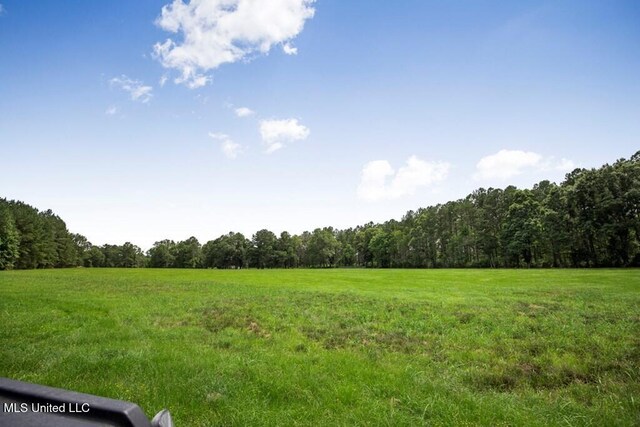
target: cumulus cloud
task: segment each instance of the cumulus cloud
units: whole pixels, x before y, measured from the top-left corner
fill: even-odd
[[[399,168],[397,173],[387,160],[378,160],[367,163],[362,170],[361,179],[357,192],[359,198],[368,201],[374,201],[394,199],[415,194],[418,188],[427,186],[445,179],[450,168],[450,164],[446,162],[424,161],[414,155],[407,160],[405,165]]]
[[[214,133],[210,132],[209,136],[214,139],[220,141],[220,146],[221,150],[226,157],[230,159],[234,159],[243,152],[243,147],[239,144],[234,142],[229,135],[222,133]]]
[[[111,116],[115,115],[118,111],[117,107],[115,106],[110,106],[105,110],[105,114],[109,116]]]
[[[254,111],[246,107],[238,107],[240,108],[236,108],[234,111],[237,117],[246,117],[254,115],[255,113]]]
[[[267,148],[267,153],[270,153],[284,147],[286,143],[305,139],[310,135],[310,130],[305,126],[299,123],[297,119],[286,119],[282,120],[264,120],[260,121],[260,133],[263,141]]]
[[[490,179],[504,180],[521,174],[527,171],[539,171],[554,170],[567,172],[575,168],[575,164],[570,160],[562,158],[559,162],[553,157],[546,158],[539,154],[531,151],[511,150],[502,149],[497,153],[483,157],[476,165],[476,172],[473,177],[477,180],[492,180]]]
[[[180,35],[179,39],[169,38],[154,45],[154,53],[164,67],[178,70],[181,74],[174,82],[183,83],[192,88],[196,88],[207,84],[211,78],[205,74],[223,64],[249,59],[252,55],[268,53],[274,45],[281,45],[285,53],[292,54],[297,51],[288,43],[302,31],[306,20],[313,17],[315,10],[312,6],[315,0],[191,0],[185,3],[181,0],[175,0],[164,7],[156,22],[159,27],[169,32]]]
[[[506,179],[521,174],[525,169],[534,167],[540,164],[543,158],[539,154],[532,152],[517,150],[503,150],[496,153],[482,158],[476,165],[476,179],[493,179],[491,178]]]
[[[132,100],[139,101],[143,103],[147,103],[152,97],[152,87],[144,85],[141,81],[131,79],[125,75],[121,75],[120,77],[115,77],[110,80],[110,86],[117,87],[129,93]]]

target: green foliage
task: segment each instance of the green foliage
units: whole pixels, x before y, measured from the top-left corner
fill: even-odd
[[[101,267],[105,265],[106,258],[104,252],[98,247],[93,246],[84,252],[83,257],[83,265],[86,267]]]
[[[281,234],[276,245],[277,249],[276,254],[277,262],[277,266],[283,268],[288,268],[297,267],[299,261],[298,256],[299,238],[296,236],[291,236],[288,232],[284,231]]]
[[[189,239],[177,243],[174,250],[174,267],[181,268],[193,268],[200,267],[202,257],[200,244],[195,237],[190,237]]]
[[[277,238],[273,232],[265,229],[259,231],[253,236],[252,243],[249,254],[251,262],[250,261],[251,266],[261,269],[266,268],[272,268],[277,266],[277,257],[275,252],[277,245]]]
[[[0,200],[0,270],[9,270],[13,268],[19,256],[19,235],[12,215],[8,208],[5,204],[3,200]]]
[[[145,259],[141,249],[129,242],[125,242],[120,249],[119,258],[120,256],[119,266],[128,268],[137,267],[145,267]],[[189,266],[193,268],[197,266],[196,262],[194,262]],[[197,247],[199,251],[199,244]],[[197,245],[197,239],[196,242]]]
[[[203,267],[208,268],[241,268],[247,265],[248,261],[248,249],[251,244],[241,233],[230,233],[220,237],[216,240],[207,242],[202,248]]]
[[[176,246],[174,242],[170,240],[164,240],[156,243],[154,245],[148,252],[149,262],[149,267],[160,268],[170,267],[174,266],[175,262],[175,248]]]
[[[391,234],[380,228],[375,233],[369,242],[368,246],[373,258],[374,266],[386,268],[390,267],[392,252],[391,254],[393,244]]]
[[[5,264],[4,268],[14,267],[19,269],[36,268],[68,267],[82,265],[84,251],[91,245],[83,236],[71,233],[67,230],[65,222],[50,210],[42,212],[22,202],[0,199],[0,241],[9,246],[4,249],[0,247],[0,256]],[[17,252],[14,250],[17,243]]]
[[[307,245],[306,254],[307,265],[315,267],[331,267],[335,265],[339,244],[335,236],[334,231],[331,227],[320,229],[319,227],[313,231]]]

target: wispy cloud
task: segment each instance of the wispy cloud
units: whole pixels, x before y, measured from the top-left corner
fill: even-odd
[[[115,77],[110,80],[110,86],[117,87],[129,93],[132,100],[144,103],[149,102],[153,95],[152,93],[153,87],[144,85],[141,81],[131,79],[124,74],[119,77]]]
[[[292,46],[289,42],[283,44],[283,50],[285,54],[290,55],[296,55],[298,51],[297,48]]]
[[[1,3],[0,5],[0,16],[4,14],[6,9],[4,7]]]
[[[192,89],[206,85],[211,79],[206,73],[226,63],[231,63],[245,59],[250,59],[251,55],[268,53],[274,45],[281,44],[286,54],[293,54],[298,51],[288,43],[302,31],[306,20],[313,17],[315,10],[312,6],[315,0],[271,0],[267,2],[252,0],[191,0],[185,3],[181,0],[175,0],[171,3],[164,6],[156,22],[159,27],[167,31],[181,35],[181,40],[167,39],[154,45],[154,53],[164,67],[178,70],[181,74],[174,82],[185,84]]]
[[[567,160],[569,159],[562,158],[561,160],[557,162],[552,166],[555,170],[565,172],[569,172],[574,170],[578,166],[571,160]]]
[[[508,150],[504,149],[494,154],[483,157],[477,164],[474,179],[479,180],[504,180],[519,175],[528,171],[541,171],[554,170],[566,172],[573,170],[575,166],[574,162],[564,158],[558,161],[553,157],[545,157],[537,153],[529,151],[513,150]]]
[[[210,132],[209,136],[215,140],[219,141],[221,150],[226,157],[230,159],[236,159],[243,151],[243,147],[239,144],[234,142],[229,135],[222,133],[216,133]]]
[[[117,114],[118,110],[119,109],[115,106],[110,106],[105,110],[105,114],[109,116],[113,116],[113,115]]]
[[[254,111],[246,107],[240,107],[235,109],[234,110],[234,111],[237,117],[246,117],[254,115],[255,113]]]
[[[396,172],[387,160],[371,161],[364,166],[361,175],[361,180],[357,192],[359,198],[368,201],[376,201],[394,199],[412,195],[420,188],[444,180],[447,176],[451,165],[447,162],[425,161],[420,159],[415,155],[408,158],[405,165]]]
[[[297,119],[285,119],[283,120],[261,120],[259,126],[261,135],[263,142],[266,146],[266,152],[271,153],[284,147],[285,143],[307,139],[311,131],[305,126],[299,123]]]

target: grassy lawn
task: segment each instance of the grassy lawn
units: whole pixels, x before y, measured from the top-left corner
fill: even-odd
[[[0,376],[136,402],[150,416],[165,407],[171,411],[177,426],[244,425],[559,425],[628,426],[640,424],[640,270],[278,270],[264,271],[75,269],[0,272]]]

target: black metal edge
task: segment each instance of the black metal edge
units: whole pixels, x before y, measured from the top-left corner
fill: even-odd
[[[131,427],[151,427],[151,423],[139,406],[134,403],[87,394],[46,386],[0,377],[0,395],[24,402],[58,405],[65,403],[81,405],[88,402],[91,410],[87,413],[75,413],[74,417],[81,419],[102,419],[117,422],[124,426]]]

